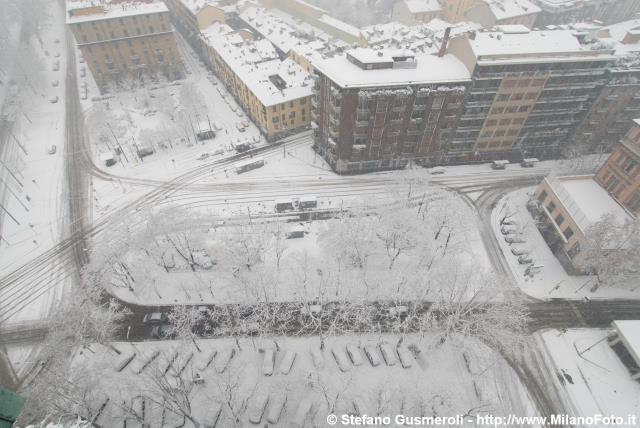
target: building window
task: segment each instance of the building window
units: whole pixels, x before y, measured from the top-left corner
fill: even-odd
[[[509,88],[515,87],[516,83],[516,81],[514,80],[504,80],[502,84],[502,87]]]
[[[272,111],[275,112],[277,111],[277,106],[274,105],[272,108]]]
[[[543,190],[539,195],[537,199],[540,203],[541,203],[546,199],[548,195],[546,191],[547,190]]]
[[[612,174],[607,181],[605,185],[605,189],[610,193],[614,193],[615,189],[619,183],[619,181],[616,177],[616,176]]]
[[[560,213],[555,217],[555,221],[558,226],[562,224],[564,220],[562,213]]]
[[[301,105],[305,105],[307,101],[306,98],[301,98],[299,101]]]
[[[504,108],[502,107],[495,107],[491,109],[491,113],[494,114],[499,114],[503,112],[504,110]]]
[[[518,110],[518,112],[528,112],[530,108],[530,106],[520,106]]]
[[[505,113],[513,113],[517,111],[517,107],[515,106],[510,106],[505,108]]]
[[[568,252],[568,256],[572,259],[581,251],[579,242],[576,242],[573,246]]]
[[[511,123],[511,119],[501,119],[499,123],[500,126],[507,126]]]
[[[631,158],[627,158],[624,162],[622,166],[625,172],[629,173],[633,170],[637,163],[632,159]]]
[[[547,210],[551,213],[555,210],[556,207],[554,202],[552,200],[547,206]]]
[[[526,95],[525,99],[529,100],[536,99],[536,98],[538,94],[537,93],[527,92]]]
[[[512,101],[521,100],[523,99],[524,93],[514,93],[511,98]]]
[[[634,212],[640,209],[640,194],[636,193],[631,196],[627,203],[629,209]]]
[[[378,102],[376,106],[376,112],[381,113],[386,112],[387,110],[387,104],[385,103]]]
[[[275,115],[272,119],[273,123],[275,123],[279,122],[279,118],[276,116]]]
[[[571,227],[567,227],[563,232],[564,235],[567,240],[569,240],[574,234],[573,229],[572,231]]]
[[[496,97],[496,101],[507,101],[509,98],[509,94],[498,94]]]
[[[444,102],[444,96],[435,96],[432,103],[432,108],[436,109],[440,109],[442,106]]]
[[[294,101],[290,101],[290,102],[289,104],[292,109],[294,106]]]
[[[484,125],[488,127],[495,126],[496,126],[497,122],[498,121],[494,119],[492,120],[487,120],[486,125]]]

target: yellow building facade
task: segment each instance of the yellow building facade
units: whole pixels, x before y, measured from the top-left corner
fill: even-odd
[[[89,7],[74,8],[73,3],[69,3],[67,23],[74,35],[77,45],[81,51],[88,67],[101,90],[107,89],[109,82],[120,81],[128,76],[139,77],[141,73],[161,73],[171,78],[179,77],[182,73],[182,65],[169,19],[167,7],[162,3],[139,3],[127,5],[104,5]]]

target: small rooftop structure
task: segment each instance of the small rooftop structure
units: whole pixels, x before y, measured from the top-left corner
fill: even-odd
[[[541,10],[538,6],[527,0],[485,0],[486,3],[495,17],[497,21],[499,21],[540,12]]]

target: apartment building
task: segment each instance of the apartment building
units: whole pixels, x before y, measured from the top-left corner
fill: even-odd
[[[427,23],[434,19],[443,17],[443,12],[442,8],[437,0],[404,0],[393,4],[392,21],[400,22],[407,25],[413,25],[421,23]]]
[[[523,26],[499,26],[500,31],[484,31],[472,33],[452,39],[447,52],[459,58],[467,67],[471,75],[472,83],[463,106],[456,131],[449,149],[449,161],[504,159],[518,160],[524,157],[553,158],[558,156],[606,82],[607,67],[613,59],[612,50],[582,45],[571,30],[532,31]]]
[[[497,25],[523,25],[528,28],[532,29],[537,16],[541,11],[538,6],[527,0],[486,0],[476,5],[471,7],[464,13],[467,20],[480,23],[484,27],[491,27]]]
[[[533,0],[541,9],[534,25],[539,28],[543,28],[549,25],[562,25],[591,20],[596,20],[607,25],[616,23],[633,17],[640,9],[640,0]]]
[[[352,173],[404,167],[410,162],[437,162],[446,151],[454,132],[456,120],[466,89],[470,82],[470,74],[462,62],[452,55],[418,55],[402,50],[360,48],[314,63],[316,78],[314,87],[313,110],[314,147],[338,173]]]
[[[630,20],[599,29],[595,34],[598,40],[614,47],[618,58],[615,62],[610,65],[606,84],[578,128],[574,137],[576,142],[583,145],[587,145],[590,151],[611,151],[631,128],[634,119],[640,116],[640,20]]]
[[[632,121],[632,127],[596,174],[595,179],[609,194],[626,207],[626,209],[637,216],[640,214],[640,120],[636,119]]]
[[[111,83],[120,81],[128,76],[138,77],[143,73],[161,73],[174,79],[182,74],[182,65],[169,19],[167,6],[161,2],[118,2],[94,4],[83,1],[68,1],[66,22],[73,34],[86,63],[101,91],[106,90]]]
[[[227,25],[216,22],[200,33],[205,59],[220,78],[238,102],[269,140],[309,126],[311,114],[312,76],[291,58],[281,59],[275,47],[266,39],[253,40],[244,38],[236,31]]]

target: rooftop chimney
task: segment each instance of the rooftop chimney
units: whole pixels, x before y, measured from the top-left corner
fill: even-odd
[[[442,41],[441,47],[438,56],[440,57],[444,56],[449,38],[450,37],[451,27],[446,27],[444,35]]]

